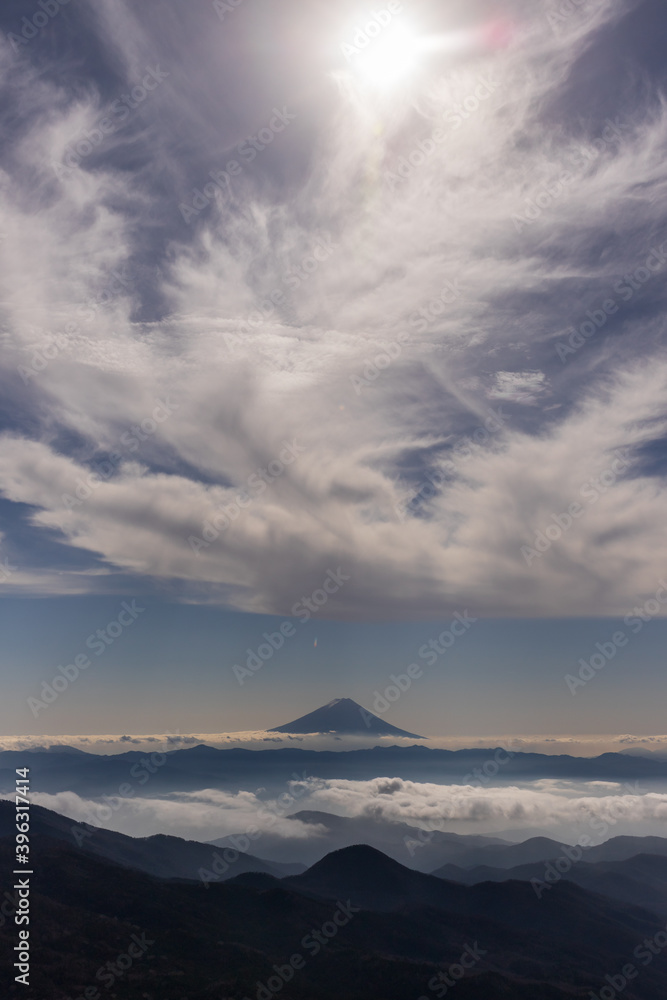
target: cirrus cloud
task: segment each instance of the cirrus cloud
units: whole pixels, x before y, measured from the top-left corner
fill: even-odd
[[[227,124],[230,149],[200,136],[196,158],[173,146],[175,121],[198,122],[202,113],[179,65],[168,64],[169,77],[126,127],[70,175],[55,175],[70,140],[95,126],[108,98],[94,79],[75,94],[2,46],[0,65],[23,101],[24,120],[0,179],[6,431],[0,440],[0,487],[22,529],[6,539],[19,568],[0,587],[16,593],[105,592],[139,576],[148,588],[173,587],[184,601],[215,602],[246,611],[284,614],[338,565],[351,579],[322,611],[338,618],[436,618],[459,608],[489,616],[618,615],[656,589],[665,542],[663,445],[667,415],[667,360],[664,353],[663,284],[659,277],[625,295],[613,289],[665,239],[667,112],[661,95],[616,88],[613,117],[596,109],[607,80],[595,49],[632,6],[610,0],[552,30],[544,10],[516,3],[510,47],[439,65],[392,104],[333,84],[319,105],[294,104],[296,119],[232,186],[213,194],[194,225],[184,225],[178,207],[183,198],[231,158],[246,129],[260,129],[271,109],[248,109],[242,125]],[[163,56],[171,28],[162,22],[154,39],[140,13],[111,0],[97,14],[127,78]],[[520,551],[606,471],[620,449],[628,456],[629,472],[597,496],[545,556],[527,565]],[[611,296],[619,309],[565,365],[554,346]],[[481,74],[495,82],[491,94],[422,158],[411,156],[478,86]],[[20,549],[25,531],[56,542],[80,564],[43,565]],[[596,81],[586,116],[571,108],[571,80],[586,60]],[[277,461],[286,442],[299,442],[299,457],[246,501],[247,484]],[[436,493],[399,516],[405,496],[434,480]],[[352,381],[379,357],[379,375],[359,394]],[[195,551],[192,543],[215,518],[225,528]],[[164,399],[174,401],[169,418],[158,424],[151,416]],[[484,427],[500,402],[503,427],[491,434]],[[445,283],[455,282],[461,293],[442,309]],[[202,70],[212,80],[218,68],[202,56]]]

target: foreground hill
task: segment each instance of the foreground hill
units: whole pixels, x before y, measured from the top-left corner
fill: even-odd
[[[488,920],[474,924],[434,910],[386,915],[365,911],[354,912],[332,938],[325,937],[336,915],[350,911],[345,899],[341,906],[277,888],[260,891],[226,883],[211,886],[208,892],[190,883],[163,881],[81,854],[63,845],[54,844],[41,853],[40,885],[31,900],[36,915],[31,933],[33,972],[30,988],[13,984],[11,965],[15,933],[11,923],[0,928],[0,974],[8,985],[3,996],[31,1000],[64,1000],[90,995],[121,1000],[237,1000],[269,997],[268,981],[285,1000],[403,1000],[429,993],[428,982],[475,946],[477,931],[492,948],[457,986],[460,1000],[567,1000],[585,993],[534,979],[535,962],[526,972],[506,968],[517,960],[503,938],[503,930]],[[628,1000],[657,1000],[658,993],[628,994]],[[0,864],[10,863],[8,848],[0,843]],[[130,945],[136,955],[128,966]],[[289,971],[294,955],[298,969]]]
[[[304,873],[279,880],[267,873],[247,874],[203,888],[201,883],[161,879],[80,850],[64,841],[35,830],[32,839],[33,857],[40,860],[31,898],[32,986],[11,986],[4,995],[32,1000],[62,1000],[84,996],[95,985],[101,997],[150,1000],[267,1000],[270,992],[295,1000],[412,1000],[443,995],[438,977],[466,958],[473,963],[456,987],[459,1000],[589,1000],[622,965],[632,961],[635,948],[664,928],[664,922],[647,910],[614,901],[563,880],[541,901],[526,882],[485,883],[468,887],[410,870],[363,844],[333,853]],[[623,1000],[664,1000],[664,970],[656,960],[623,990]],[[15,928],[10,919],[0,926],[0,974],[11,984]],[[0,838],[0,863],[5,871],[12,870],[13,838]],[[134,943],[141,950],[127,966],[128,948]]]

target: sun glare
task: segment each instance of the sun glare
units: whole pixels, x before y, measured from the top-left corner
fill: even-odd
[[[343,37],[340,47],[347,63],[350,76],[362,83],[378,89],[388,89],[404,81],[418,68],[420,51],[423,47],[423,40],[419,38],[413,28],[394,10],[395,2],[389,2],[387,8],[373,12],[368,19],[349,26]]]
[[[402,82],[414,72],[418,64],[419,43],[413,32],[406,26],[401,24],[389,29],[366,50],[360,53],[355,63],[356,70],[362,78],[376,87],[387,88]]]
[[[349,26],[339,47],[349,67],[346,74],[349,78],[379,91],[386,91],[406,82],[434,57],[455,56],[491,51],[505,47],[511,41],[512,27],[508,21],[496,20],[474,27],[469,27],[434,35],[419,34],[401,15],[398,0],[390,0],[387,7],[372,13],[368,19]]]

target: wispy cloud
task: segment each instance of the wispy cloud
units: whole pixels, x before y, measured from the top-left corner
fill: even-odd
[[[607,80],[595,44],[629,7],[607,0],[553,28],[544,9],[517,7],[511,46],[438,67],[391,103],[343,87],[291,105],[293,93],[226,126],[227,144],[206,136],[205,109],[186,78],[187,54],[172,55],[179,22],[162,21],[153,37],[141,15],[118,0],[108,0],[92,20],[115,68],[118,86],[92,81],[76,92],[34,71],[35,45],[18,57],[7,41],[0,50],[0,78],[18,93],[25,115],[0,183],[3,322],[7,337],[1,376],[8,402],[0,455],[0,486],[31,527],[90,557],[83,569],[20,568],[0,584],[8,592],[53,593],[112,590],[117,577],[141,576],[149,587],[175,581],[183,598],[284,615],[331,567],[344,566],[352,579],[322,613],[339,618],[438,617],[460,607],[487,615],[615,615],[656,587],[665,543],[663,468],[645,458],[664,436],[667,398],[662,282],[649,282],[564,366],[555,349],[620,280],[640,267],[664,229],[667,116],[662,96],[619,92],[613,114],[573,113],[568,104],[571,74],[586,62],[600,94]],[[618,448],[630,455],[631,468],[543,558],[527,566],[520,549],[605,469]],[[69,173],[55,171],[75,138],[97,127],[106,107],[156,64],[169,74],[127,122]],[[263,146],[221,199],[214,192],[188,225],[178,207],[211,171],[224,170],[248,135],[267,126],[276,104],[295,109],[296,120]],[[241,513],[210,549],[194,552],[189,542],[295,439],[304,453]],[[476,446],[406,518],[396,513],[408,490],[446,464],[456,443],[479,427],[500,399],[509,416],[501,432]],[[117,449],[121,436],[147,419],[167,395],[179,408],[129,455]],[[349,379],[407,330],[411,337],[382,375],[357,394]],[[439,126],[447,137],[397,183],[385,177]],[[65,499],[112,453],[113,471],[80,506]],[[466,118],[447,119],[478,87],[481,73],[494,81]],[[199,135],[196,158],[172,141],[176,122]],[[218,68],[206,48],[198,68],[212,80]],[[461,294],[445,303],[441,289],[454,280]],[[309,166],[305,184],[283,179],[301,175],[306,148]],[[336,247],[327,256],[316,252],[323,238]]]

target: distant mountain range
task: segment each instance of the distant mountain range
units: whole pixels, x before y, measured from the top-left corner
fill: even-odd
[[[561,848],[559,853],[537,863],[526,863],[510,868],[495,868],[484,866],[467,869],[448,864],[433,872],[434,876],[472,886],[482,882],[533,881],[549,886],[554,878],[559,878],[559,869],[553,862],[558,861],[564,878],[585,889],[624,902],[648,908],[665,919],[667,915],[667,841],[660,838],[613,838],[636,840],[641,839],[659,841],[660,854],[643,853],[629,856],[623,860],[595,861],[593,851],[612,853],[616,845],[611,841],[585,853],[585,859],[569,866]],[[544,896],[550,889],[543,890],[537,885]]]
[[[119,786],[130,781],[137,792],[145,786],[151,795],[210,788],[234,790],[262,786],[271,791],[285,791],[285,783],[295,776],[313,775],[323,778],[345,778],[353,780],[371,780],[381,774],[407,780],[457,784],[476,781],[475,772],[494,762],[495,748],[450,751],[419,746],[388,746],[362,750],[318,751],[288,747],[263,750],[221,749],[200,745],[158,755],[159,764],[146,768],[152,754],[148,751],[133,751],[106,756],[82,752],[27,750],[0,752],[0,792],[9,792],[14,788],[15,768],[30,765],[32,791],[73,791],[83,796],[117,795]],[[608,753],[592,758],[517,752],[509,758],[505,755],[496,780],[504,783],[550,778],[631,782],[667,779],[667,762],[658,758],[644,758],[618,753]]]
[[[271,732],[278,732],[290,734],[313,734],[360,735],[406,737],[416,739],[425,739],[425,738],[398,728],[384,721],[349,698],[339,698],[289,723],[267,730]]]
[[[435,870],[449,865],[450,874],[442,873],[444,877],[459,881],[458,872],[465,869],[512,870],[517,866],[542,863],[563,856],[563,842],[542,836],[529,838],[517,844],[497,837],[424,830],[399,822],[390,822],[376,817],[345,817],[319,811],[301,810],[285,818],[314,826],[318,833],[311,838],[295,840],[264,833],[261,842],[264,855],[272,860],[298,860],[312,865],[325,854],[359,843],[370,844],[397,861],[423,872],[441,874]],[[587,848],[582,853],[582,860],[589,863],[622,861],[640,854],[667,856],[667,838],[651,836],[617,836],[601,844]],[[228,846],[228,840],[223,838],[213,843]]]
[[[63,832],[71,830],[71,821],[35,807],[32,847],[40,866],[32,897],[31,945],[34,949],[32,992],[9,986],[4,995],[56,1000],[83,996],[89,987],[122,1000],[144,997],[162,1000],[217,1000],[221,998],[264,1000],[276,993],[290,1000],[408,1000],[445,996],[440,990],[453,969],[457,1000],[586,1000],[630,962],[639,970],[622,992],[623,1000],[664,1000],[664,961],[640,962],[636,950],[665,927],[664,911],[603,895],[563,878],[540,900],[527,881],[488,881],[467,885],[409,869],[368,845],[355,845],[329,854],[305,872],[279,879],[267,871],[247,872],[203,890],[201,882],[156,877],[136,868],[147,863],[144,852],[128,853],[127,839],[108,831],[100,840],[107,857],[76,846]],[[645,855],[619,862],[588,864],[613,886],[631,877],[637,886],[664,886],[666,860]],[[0,803],[0,865],[11,871],[14,845],[10,803]],[[10,919],[0,924],[0,972],[11,984],[15,928]],[[131,964],[117,962],[136,943]],[[171,843],[169,855],[177,859],[181,848]],[[109,858],[113,852],[125,859],[122,866]],[[184,852],[194,847],[181,841]],[[159,864],[170,864],[163,853]]]
[[[470,865],[479,864],[475,849],[489,845],[511,846],[509,842],[497,838],[435,831],[424,836],[424,831],[404,823],[386,821],[376,817],[346,817],[320,811],[302,810],[284,817],[313,827],[313,834],[307,838],[293,839],[266,831],[261,836],[262,851],[270,859],[284,861],[297,859],[312,865],[326,854],[347,846],[363,843],[370,844],[396,860],[418,870],[428,872],[445,863],[467,864],[470,853]],[[218,846],[229,846],[230,838],[221,838],[211,842]]]

